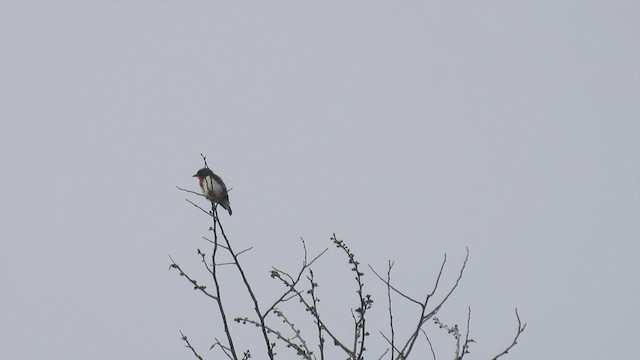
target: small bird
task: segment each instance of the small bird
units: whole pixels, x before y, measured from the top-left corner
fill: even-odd
[[[201,188],[204,196],[214,203],[218,204],[228,211],[229,215],[231,215],[232,211],[230,206],[227,188],[222,179],[211,170],[206,167],[199,170],[193,177],[198,177],[199,181],[199,185]]]

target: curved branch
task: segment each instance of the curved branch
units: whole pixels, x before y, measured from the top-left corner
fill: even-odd
[[[492,360],[495,360],[504,355],[505,355],[516,345],[520,335],[524,332],[525,329],[527,324],[522,324],[521,320],[519,316],[517,308],[516,307],[515,312],[518,324],[518,326],[516,334],[511,344],[502,352],[493,358]]]

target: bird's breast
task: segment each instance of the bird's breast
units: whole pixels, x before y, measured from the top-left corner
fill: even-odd
[[[200,180],[200,185],[202,188],[205,196],[216,202],[223,200],[227,194],[227,190],[225,185],[217,181],[211,177],[207,177]]]

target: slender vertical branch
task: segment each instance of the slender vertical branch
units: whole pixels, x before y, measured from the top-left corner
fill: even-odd
[[[308,279],[310,282],[310,286],[309,294],[311,295],[312,303],[312,307],[310,310],[317,328],[318,344],[319,349],[320,353],[320,359],[323,360],[325,359],[324,354],[324,345],[325,341],[322,333],[323,329],[322,323],[319,316],[318,305],[319,300],[316,295],[315,290],[318,285],[314,280],[314,276],[313,271],[309,267],[309,275]]]
[[[229,346],[229,350],[233,359],[233,360],[237,360],[238,358],[230,329],[223,304],[218,276],[217,275],[217,264],[216,260],[218,248],[219,248],[218,239],[216,228],[216,224],[217,214],[215,204],[212,203],[211,215],[214,219],[214,225],[213,229],[214,235],[214,248],[212,254],[212,262],[211,273],[216,290],[216,300],[222,320],[225,332]]]
[[[492,360],[495,360],[502,356],[506,354],[516,345],[520,335],[524,332],[525,329],[527,324],[522,324],[521,320],[519,316],[517,308],[516,307],[515,312],[518,324],[518,328],[517,329],[516,334],[511,344],[502,352],[493,358]]]
[[[354,321],[354,341],[352,353],[354,354],[354,359],[358,360],[363,358],[364,351],[366,350],[365,343],[366,336],[370,336],[366,329],[366,312],[373,306],[373,301],[370,294],[364,294],[364,284],[362,280],[364,273],[360,271],[359,266],[360,262],[355,259],[355,255],[346,245],[343,240],[338,240],[334,233],[331,239],[335,245],[347,255],[349,264],[353,265],[352,271],[356,274],[355,278],[358,286],[357,291],[359,303],[359,307],[354,310],[355,315],[353,315]]]
[[[392,304],[391,289],[390,283],[391,279],[391,271],[394,264],[391,260],[388,261],[387,282],[386,280],[387,287],[388,308],[390,326],[391,338],[390,342],[391,348],[390,360],[394,360],[395,346],[395,332],[393,318]]]
[[[225,241],[227,249],[233,258],[235,264],[243,280],[245,286],[251,298],[254,305],[254,309],[258,317],[261,326],[260,326],[267,350],[268,358],[272,360],[274,359],[273,348],[268,336],[268,332],[265,323],[265,318],[260,309],[258,301],[241,265],[239,261],[238,256],[234,251],[227,237],[223,227],[219,220],[217,213],[216,207],[214,204],[214,227],[216,222],[220,230],[221,234]]]
[[[437,360],[434,348],[432,343],[430,339],[424,330],[425,329],[420,329],[421,332],[424,336],[429,346],[432,356],[433,360]]]
[[[468,310],[467,323],[466,327],[465,340],[463,345],[462,352],[459,357],[459,360],[462,360],[466,354],[470,353],[469,349],[470,345],[470,343],[475,342],[473,339],[469,338],[470,330],[471,308],[469,305]]]

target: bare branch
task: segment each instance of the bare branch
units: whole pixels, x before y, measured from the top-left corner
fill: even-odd
[[[444,329],[450,334],[454,337],[456,346],[455,347],[455,355],[454,360],[460,360],[460,341],[461,335],[457,324],[450,326],[444,323],[438,318],[434,316],[433,320],[435,324],[439,326],[439,328]]]
[[[392,360],[394,359],[395,345],[395,330],[393,320],[392,302],[391,289],[390,280],[391,282],[391,271],[394,263],[389,260],[388,263],[387,280],[386,278],[387,289],[388,307],[390,327],[391,337],[391,343],[390,341],[391,349],[391,354],[390,359]]]
[[[279,331],[272,328],[264,324],[264,328],[268,333],[273,334],[280,340],[284,342],[288,347],[292,348],[296,351],[298,355],[308,360],[313,360],[311,353],[307,347],[303,339],[300,335],[298,330],[283,316],[282,316],[285,321],[293,330],[295,334],[292,338],[288,338]],[[239,317],[233,320],[239,323],[246,324],[248,323],[257,326],[255,327],[263,328],[262,323],[245,317]],[[297,339],[302,342],[299,344],[293,341]]]
[[[194,290],[198,290],[205,294],[207,296],[215,300],[218,300],[218,297],[206,291],[206,286],[200,285],[199,285],[195,279],[191,278],[188,274],[184,272],[180,266],[169,256],[170,259],[172,263],[170,266],[170,269],[174,268],[178,270],[179,271],[179,275],[185,277],[193,286],[194,284]]]
[[[426,297],[424,301],[421,304],[421,312],[419,320],[413,333],[412,333],[396,359],[406,359],[411,351],[419,335],[420,330],[425,323],[427,321],[435,315],[456,289],[462,277],[469,258],[469,251],[467,247],[465,259],[462,265],[457,279],[452,287],[442,301],[432,310],[428,313],[426,313],[427,307],[431,298],[435,293],[437,289],[447,260],[445,255],[433,289]]]
[[[516,307],[515,311],[518,324],[518,328],[515,336],[512,343],[502,352],[493,358],[492,360],[495,360],[504,355],[508,353],[517,343],[519,336],[523,333],[525,329],[527,324],[522,324],[521,320],[518,313],[517,309]]]
[[[271,343],[269,339],[264,319],[265,319],[265,315],[261,312],[257,298],[253,290],[239,261],[238,256],[233,250],[217,214],[215,203],[213,207],[214,221],[214,232],[217,238],[217,232],[215,228],[217,224],[224,239],[229,252],[231,255],[242,278],[244,284],[251,298],[254,305],[254,309],[261,323],[261,328],[269,359],[273,360],[274,356]]]
[[[243,355],[243,356],[242,360],[247,360],[251,358],[250,350],[246,350]]]
[[[423,334],[426,339],[428,343],[432,354],[433,360],[436,360],[436,355],[434,350],[433,345],[430,339],[424,330],[424,329],[421,328],[420,330],[422,334]]]
[[[394,347],[396,346],[393,345],[391,340],[381,331],[380,332],[381,335],[385,340],[391,347],[392,351],[394,351],[394,350],[399,353],[401,351],[398,349]],[[385,355],[388,351],[388,348],[386,352],[385,350]]]
[[[217,346],[218,346],[229,359],[233,360],[233,359],[230,353],[231,349],[229,347],[225,346],[216,338],[214,338],[215,342],[210,348],[209,350],[211,350]]]
[[[201,193],[186,189],[182,188],[178,186],[176,186],[176,188],[182,191],[186,192],[200,196],[207,198],[206,197],[206,196]]]
[[[284,275],[289,279],[286,283],[284,279],[280,279],[287,285],[287,289],[264,313],[264,317],[266,318],[278,304],[286,301],[292,297],[288,297],[295,289],[301,278],[303,273],[308,269],[310,270],[310,266],[325,253],[328,251],[328,248],[322,251],[309,262],[307,262],[307,251],[305,242],[303,238],[301,238],[304,253],[303,262],[300,269],[297,274],[295,279],[289,274],[274,267],[271,272],[271,277],[275,278],[277,274]]]
[[[369,269],[386,285],[399,295],[403,297],[409,301],[414,303],[418,305],[418,306],[422,306],[422,303],[410,297],[390,284],[390,282],[385,280],[382,276],[379,275],[371,265],[368,265]]]
[[[190,343],[186,335],[185,336],[181,330],[180,329],[181,338],[186,344],[185,346],[191,350],[196,358],[200,360],[204,360],[203,359],[197,352]]]
[[[302,336],[301,335],[301,331],[297,329],[293,323],[288,319],[282,311],[276,309],[275,314],[279,317],[283,319],[283,320],[290,328],[294,333],[294,338],[297,338],[300,342],[302,346],[304,349],[304,353],[308,355],[310,360],[312,353],[307,346],[306,342]]]
[[[200,154],[203,159],[204,164],[206,168],[210,168],[209,167],[207,163],[206,156],[205,157],[202,153]]]
[[[384,357],[389,351],[388,347],[381,355],[378,359],[378,360],[382,360]]]
[[[279,280],[292,291],[289,293],[295,294],[299,300],[305,307],[305,309],[313,314],[316,318],[319,327],[333,340],[334,344],[344,351],[350,358],[354,358],[354,353],[348,348],[328,329],[326,325],[321,319],[319,313],[316,308],[309,304],[309,302],[305,298],[300,290],[296,289],[291,282],[282,277],[282,272],[275,270],[271,272],[272,277]]]
[[[468,310],[467,323],[464,344],[463,342],[462,352],[459,357],[459,360],[462,360],[466,354],[470,353],[469,348],[469,344],[476,341],[473,341],[475,340],[469,338],[470,328],[471,308],[469,305]]]
[[[209,216],[212,216],[212,212],[206,210],[200,206],[196,204],[190,200],[188,199],[184,199],[188,202]],[[214,205],[215,207],[215,204]]]
[[[246,252],[247,252],[253,249],[253,247],[248,247],[250,248],[247,248],[238,252],[236,255],[237,256],[239,256]]]
[[[212,269],[213,265],[210,267],[208,263],[206,261],[206,254],[199,249],[197,249],[197,254],[201,256],[201,261],[205,267],[209,274],[213,275],[213,271]]]
[[[310,294],[312,302],[312,307],[310,311],[313,316],[315,320],[314,323],[316,324],[318,340],[318,345],[320,353],[321,360],[324,360],[324,346],[325,340],[323,336],[323,328],[322,324],[320,320],[318,308],[319,299],[316,294],[315,290],[318,286],[314,279],[314,274],[311,268],[309,268],[309,274],[308,279],[310,283],[310,288],[308,292]]]
[[[462,279],[469,257],[469,250],[467,246],[466,251],[466,255],[463,263],[460,269],[460,271],[455,283],[447,294],[441,302],[425,317],[425,321],[427,320],[437,313],[442,306],[448,299],[452,294],[458,286],[461,279]],[[430,296],[435,292],[435,287],[434,290]],[[440,277],[438,275],[438,280]]]
[[[211,273],[214,283],[217,296],[216,301],[222,320],[224,329],[229,345],[229,353],[233,360],[238,360],[238,358],[227,318],[222,299],[219,280],[217,276],[217,268],[216,263],[218,247],[218,240],[216,228],[216,220],[217,218],[216,207],[214,203],[212,203],[212,210],[214,225],[214,245],[213,252],[211,257],[212,261]],[[216,340],[224,351],[225,348],[220,342]]]
[[[351,270],[356,274],[355,278],[358,287],[356,292],[359,300],[359,307],[353,310],[352,314],[354,318],[354,339],[352,352],[355,359],[361,359],[366,348],[365,345],[365,339],[369,334],[366,330],[366,312],[373,306],[373,301],[370,294],[364,294],[364,284],[362,280],[364,273],[360,271],[359,266],[360,262],[355,259],[355,255],[346,245],[342,240],[337,239],[335,233],[334,233],[331,239],[335,245],[347,255],[349,264],[353,265]],[[354,311],[357,315],[353,315]]]

